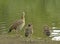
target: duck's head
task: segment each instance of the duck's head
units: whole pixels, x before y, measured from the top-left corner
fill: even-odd
[[[25,18],[25,12],[23,10],[22,14],[21,19]]]

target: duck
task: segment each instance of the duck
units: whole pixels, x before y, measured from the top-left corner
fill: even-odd
[[[25,25],[25,12],[23,10],[21,18],[12,24],[11,27],[10,27],[8,32],[10,33],[12,30],[18,30],[18,29],[22,30]]]

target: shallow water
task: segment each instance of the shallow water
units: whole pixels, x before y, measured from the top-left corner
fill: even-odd
[[[3,32],[6,30],[7,32],[11,24],[13,24],[16,20],[20,19],[21,13],[22,11],[25,11],[26,12],[26,24],[32,22],[34,26],[34,34],[35,36],[43,36],[43,34],[42,34],[43,32],[42,31],[43,31],[43,25],[48,24],[49,26],[52,26],[52,23],[55,23],[56,24],[56,26],[59,26],[60,27],[59,23],[60,24],[60,0],[0,0],[0,30]],[[41,35],[40,35],[41,32]],[[36,30],[36,29],[38,29]],[[3,22],[4,22],[4,23]],[[4,30],[4,31],[3,31]],[[36,32],[37,31],[37,32]]]

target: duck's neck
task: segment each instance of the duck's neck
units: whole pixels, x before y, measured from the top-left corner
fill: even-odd
[[[23,12],[21,18],[23,21],[24,23],[25,21],[25,12]]]

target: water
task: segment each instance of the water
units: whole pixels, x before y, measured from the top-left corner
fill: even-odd
[[[19,20],[21,13],[20,15],[21,11],[24,11],[25,9],[26,15],[26,24],[32,22],[34,26],[33,25],[34,29],[34,33],[35,31],[34,35],[37,36],[35,35],[39,36],[43,36],[42,31],[44,30],[42,29],[44,24],[47,24],[51,26],[53,22],[58,26],[60,27],[59,23],[60,25],[60,8],[59,4],[60,6],[60,1],[57,0],[35,0],[36,1],[32,0],[0,0],[0,23],[1,21],[0,26],[0,30],[1,32],[0,33],[7,32],[11,24],[13,24],[18,18]],[[55,1],[56,1],[56,5],[55,2]],[[4,22],[4,23],[3,24],[3,22]],[[37,29],[38,29],[38,30],[37,31]],[[41,34],[40,35],[40,33],[41,33]]]
[[[1,34],[5,33],[6,29],[6,22],[1,22],[0,20],[0,34]]]

